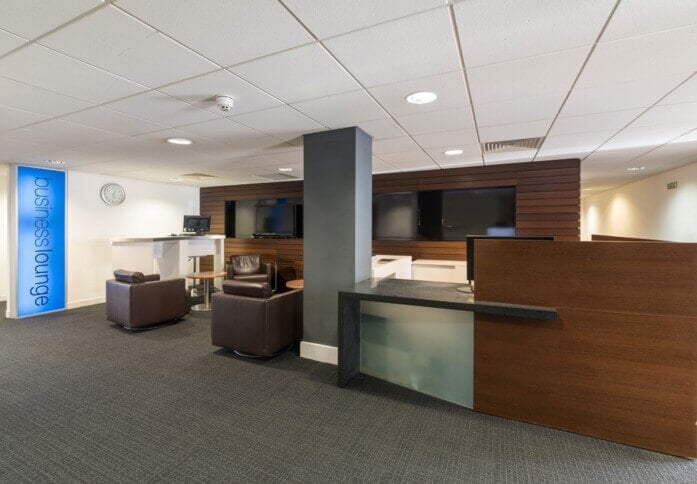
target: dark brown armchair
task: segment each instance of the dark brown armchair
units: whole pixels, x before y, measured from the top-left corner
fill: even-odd
[[[186,292],[185,279],[177,279],[161,280],[158,274],[146,276],[139,272],[118,270],[114,272],[115,280],[106,280],[106,313],[108,320],[118,324],[129,330],[137,330],[149,328],[176,321],[189,313],[189,299]]]
[[[245,356],[271,356],[291,346],[302,338],[302,289],[273,294],[269,283],[255,283],[242,281],[226,280],[223,284],[223,291],[212,295],[211,337],[213,345],[223,347]]]
[[[230,258],[227,270],[227,279],[241,281],[267,283],[273,286],[273,268],[271,263],[263,263],[260,255],[232,255]]]

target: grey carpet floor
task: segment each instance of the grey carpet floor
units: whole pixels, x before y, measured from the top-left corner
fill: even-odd
[[[361,377],[346,390],[335,387],[336,367],[299,358],[291,351],[268,361],[248,361],[210,346],[208,315],[194,313],[178,324],[143,333],[128,334],[105,321],[103,304],[19,321],[0,319],[0,482],[337,482],[341,481],[444,482],[697,482],[697,462],[690,461],[582,436],[484,415],[368,377]]]

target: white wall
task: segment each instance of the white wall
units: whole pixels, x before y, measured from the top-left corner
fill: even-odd
[[[682,242],[697,242],[697,162],[683,167],[640,180],[611,190],[587,197],[582,200],[582,240],[590,240],[591,234],[598,234],[663,240]],[[679,186],[675,189],[667,190],[666,184],[677,180]]]
[[[68,240],[67,255],[68,284],[67,288],[68,308],[103,302],[105,294],[105,282],[112,274],[110,239],[120,237],[162,235],[181,232],[183,214],[199,214],[199,188],[150,182],[115,177],[68,171],[67,236]],[[120,206],[112,207],[101,202],[99,191],[102,185],[108,182],[116,182],[123,186],[126,192],[126,199]]]
[[[8,199],[9,165],[0,165],[0,301],[4,301],[7,299],[9,290],[9,269],[8,246]]]

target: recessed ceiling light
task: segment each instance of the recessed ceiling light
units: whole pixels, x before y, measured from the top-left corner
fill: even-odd
[[[633,167],[630,167],[626,169],[631,172],[637,171],[641,171],[646,169],[646,167],[644,166],[637,166]]]
[[[463,150],[461,149],[450,149],[452,150],[448,150],[444,151],[444,154],[448,156],[452,156],[459,155],[463,153]]]
[[[293,168],[278,168],[278,171],[281,172],[289,172],[293,171]]]
[[[178,182],[182,181],[182,178],[180,177],[171,177],[170,180],[173,181]]]
[[[67,163],[63,160],[46,160],[47,163],[55,164],[59,165],[63,165]]]
[[[407,102],[414,104],[425,104],[433,102],[437,99],[437,94],[430,92],[416,92],[411,94],[406,97]]]
[[[193,143],[192,140],[186,138],[172,137],[173,138],[168,138],[165,140],[169,143],[177,145],[190,145]]]

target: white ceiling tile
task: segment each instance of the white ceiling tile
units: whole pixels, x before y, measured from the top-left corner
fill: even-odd
[[[186,133],[190,133],[225,146],[214,147],[211,154],[215,154],[220,147],[220,153],[226,153],[227,158],[260,151],[280,144],[284,145],[286,144],[273,137],[247,127],[230,119],[224,118],[213,120],[181,127],[180,129]],[[202,143],[202,146],[196,146],[204,152],[208,151],[206,147],[206,143]]]
[[[591,45],[599,34],[614,4],[614,0],[570,0],[562,1],[536,0],[497,0],[495,4],[488,0],[470,0],[455,3],[454,8],[465,64],[469,67],[494,63],[578,47]]]
[[[602,42],[643,35],[692,25],[697,23],[697,3],[693,0],[649,0],[622,0],[605,30],[601,39]]]
[[[324,44],[364,86],[370,87],[457,70],[460,66],[458,55],[448,13],[448,8],[444,7],[364,29],[327,40]]]
[[[0,77],[0,105],[7,106],[45,116],[53,117],[87,108],[92,104],[43,89],[9,79]]]
[[[650,126],[670,124],[683,123],[687,124],[692,123],[695,128],[697,128],[697,102],[684,103],[658,106],[652,107],[632,123],[630,127]]]
[[[34,44],[0,59],[0,76],[9,78],[45,89],[86,101],[97,103],[101,103],[131,95],[146,89],[142,86],[51,50],[41,46]]]
[[[558,117],[554,123],[550,132],[550,136],[584,133],[606,130],[618,130],[623,128],[643,112],[642,108],[634,109],[577,116]]]
[[[171,127],[181,126],[217,118],[214,114],[155,91],[150,91],[111,103],[106,106],[117,111]]]
[[[576,85],[581,88],[594,87],[655,77],[667,77],[673,75],[685,74],[685,78],[697,69],[697,25],[691,27],[622,40],[598,44]]]
[[[230,70],[252,84],[272,94],[285,102],[290,103],[312,99],[359,89],[360,87],[351,77],[319,43],[313,43],[231,67]]]
[[[389,153],[378,155],[383,160],[398,168],[410,168],[423,167],[431,169],[437,167],[431,158],[423,151],[419,150],[415,151],[394,153]]]
[[[370,92],[387,110],[391,115],[396,116],[421,113],[468,106],[469,100],[463,72],[458,70],[453,72],[404,81],[396,83],[370,88]],[[408,103],[405,98],[411,93],[426,91],[435,93],[438,97],[434,102],[420,105]]]
[[[625,83],[613,84],[598,87],[586,88],[575,88],[570,95],[562,109],[561,116],[572,116],[623,110],[651,106],[686,79],[686,75],[673,76],[642,79]]]
[[[126,10],[147,23],[224,67],[239,63],[307,43],[314,40],[305,30],[279,2],[272,0],[206,0],[195,2],[188,0],[118,0],[116,5]]]
[[[482,142],[499,141],[514,139],[520,139],[545,136],[551,123],[551,120],[543,120],[494,126],[484,126],[479,129],[480,138]]]
[[[111,6],[107,6],[55,32],[40,40],[40,44],[146,86],[156,87],[217,69],[216,65],[166,37],[120,10]]]
[[[441,160],[438,162],[441,168],[454,168],[463,167],[480,166],[484,166],[480,155],[479,159],[474,159],[474,157],[470,157],[449,159]]]
[[[0,28],[28,39],[35,38],[102,4],[102,0],[62,0],[58,1],[34,0],[2,0],[2,16],[0,16]]]
[[[281,140],[286,141],[301,142],[302,135],[312,132],[323,131],[325,127],[317,123],[301,113],[288,106],[277,107],[251,113],[244,114],[232,117],[232,119],[254,129],[270,135]]]
[[[633,147],[610,147],[605,145],[587,157],[582,163],[582,176],[588,168],[599,167],[608,168],[621,166],[633,159],[637,158],[657,145],[652,145]],[[622,168],[622,172],[626,172],[626,168]]]
[[[388,173],[397,171],[397,169],[392,165],[378,158],[374,157],[372,164],[372,173],[376,174],[379,173]]]
[[[318,38],[326,38],[392,20],[443,5],[445,0],[323,0],[319,2],[315,0],[285,0],[285,3]]]
[[[380,119],[360,122],[356,125],[370,135],[371,135],[374,140],[377,140],[407,136],[407,133],[391,118]]]
[[[484,155],[484,161],[486,165],[491,165],[509,163],[519,163],[532,161],[535,154],[535,150],[523,150],[519,151],[511,152],[489,153]]]
[[[468,129],[474,127],[471,111],[468,106],[467,108],[462,108],[416,114],[397,117],[397,120],[409,134],[415,135],[453,131]]]
[[[462,145],[464,144],[454,145],[449,144],[435,148],[431,148],[426,150],[430,157],[442,166],[451,166],[455,165],[462,166],[477,164],[482,164],[482,154],[478,144]],[[463,153],[458,155],[446,155],[444,152],[449,149],[452,149],[457,148],[463,150]]]
[[[695,122],[690,123],[668,124],[661,125],[636,127],[630,126],[616,135],[602,147],[609,150],[618,149],[649,147],[663,144],[683,135],[695,128]]]
[[[589,51],[588,46],[544,55],[473,68],[467,70],[473,104],[480,104],[529,97],[558,94],[565,95],[571,87]]]
[[[551,135],[546,138],[535,160],[546,159],[552,157],[557,158],[584,157],[591,152],[598,148],[615,134],[617,130],[607,130],[603,131],[589,132],[574,134],[569,134]]]
[[[27,40],[23,38],[2,30],[0,30],[0,56],[5,54],[27,42]]]
[[[477,122],[480,127],[487,126],[496,126],[501,125],[553,119],[562,103],[565,95],[563,94],[552,95],[522,98],[513,100],[475,105],[475,111],[477,118]]]
[[[4,106],[0,106],[0,131],[7,131],[41,121],[46,119],[46,117],[20,110]]]
[[[448,132],[443,132],[424,134],[414,136],[415,141],[424,149],[447,147],[443,149],[454,149],[466,145],[475,145],[478,143],[476,130],[472,129],[459,130]]]
[[[121,136],[115,133],[73,123],[57,119],[53,119],[38,123],[31,126],[18,129],[14,132],[17,136],[28,137],[36,140],[42,146],[50,148],[52,151],[62,149],[75,147],[80,145],[89,144]]]
[[[697,74],[693,74],[690,78],[662,100],[659,103],[660,105],[690,102],[697,102]]]
[[[191,104],[219,115],[227,116],[246,113],[279,105],[282,103],[239,77],[225,70],[221,70],[183,81],[158,89],[159,91]],[[216,95],[224,95],[232,97],[234,101],[234,108],[226,114],[220,111],[216,104],[215,99]]]
[[[297,109],[318,122],[331,128],[354,126],[361,122],[385,118],[389,116],[363,89],[351,92],[315,99],[293,104]]]
[[[392,138],[373,141],[372,150],[375,155],[413,151],[418,151],[419,147],[411,137],[400,137],[398,138]]]
[[[42,147],[36,143],[34,139],[28,136],[20,137],[17,136],[15,131],[11,131],[4,133],[0,133],[0,159],[4,162],[18,162],[26,158],[32,154],[40,151]]]
[[[85,110],[64,116],[61,119],[72,122],[130,136],[151,132],[165,130],[167,126],[131,116],[107,108],[99,107],[95,107]]]

